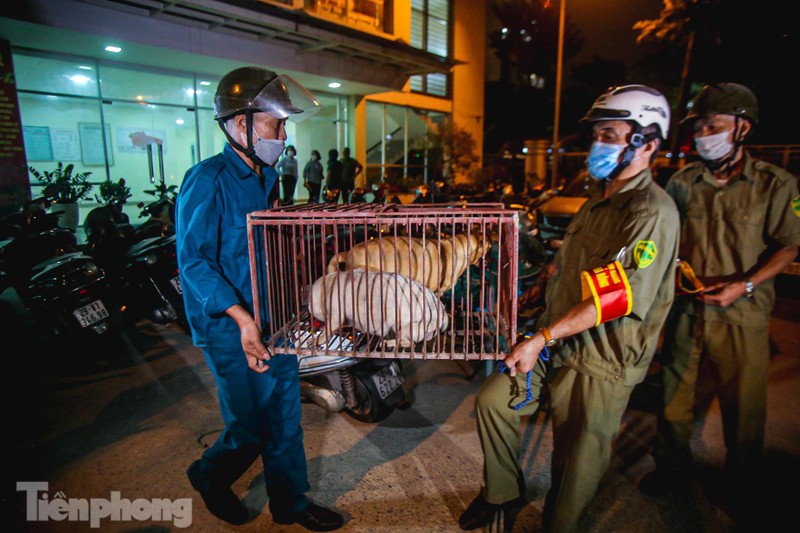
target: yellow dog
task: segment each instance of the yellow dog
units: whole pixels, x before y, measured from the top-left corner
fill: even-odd
[[[474,232],[469,235],[460,234],[452,238],[439,239],[433,238],[423,240],[419,238],[388,236],[358,244],[348,251],[337,254],[329,261],[328,273],[344,270],[364,269],[373,272],[394,272],[413,279],[439,295],[453,288],[459,278],[465,271],[468,265],[478,265],[489,245],[479,232]]]

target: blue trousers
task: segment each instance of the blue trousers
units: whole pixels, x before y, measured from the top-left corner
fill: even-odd
[[[272,515],[291,515],[304,511],[308,504],[305,494],[309,489],[301,419],[301,403],[297,357],[290,355],[277,355],[268,362],[270,368],[262,375],[249,369],[242,348],[222,350],[214,348],[202,351],[217,383],[219,407],[226,426],[215,442],[189,470],[188,475],[194,487],[199,490],[207,490],[212,487],[229,487],[245,472],[260,455],[263,463],[265,484]]]

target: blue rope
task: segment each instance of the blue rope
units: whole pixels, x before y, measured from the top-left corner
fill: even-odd
[[[532,371],[528,371],[526,377],[526,397],[523,401],[516,405],[510,406],[515,410],[519,410],[533,400],[533,392],[531,384],[532,378]],[[540,359],[545,362],[548,362],[550,358],[550,352],[548,347],[545,345],[539,355]],[[502,373],[506,371],[507,367],[504,361],[500,360],[497,364],[497,372]]]

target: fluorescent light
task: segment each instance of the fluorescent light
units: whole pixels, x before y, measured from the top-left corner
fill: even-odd
[[[176,122],[176,124],[181,125],[183,125],[185,121],[182,119],[177,119]]]
[[[122,48],[117,46],[111,45],[105,47],[105,51],[106,51],[114,53],[118,53],[122,51]]]
[[[341,87],[341,83],[337,82],[330,82],[328,85],[329,88],[337,88]]]
[[[198,83],[202,86],[210,86],[211,84],[211,82],[207,81],[201,81]]]
[[[79,64],[78,69],[85,70],[92,70],[92,67],[90,66],[84,65],[80,65]]]
[[[77,84],[82,85],[83,85],[90,81],[90,78],[86,76],[82,75],[74,75],[69,77],[70,80]]]

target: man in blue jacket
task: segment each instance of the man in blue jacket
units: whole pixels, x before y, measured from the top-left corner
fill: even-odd
[[[284,149],[286,119],[301,120],[320,109],[320,102],[291,78],[259,67],[242,67],[227,73],[220,82],[214,98],[214,114],[228,141],[222,152],[197,164],[186,172],[177,200],[176,215],[177,252],[186,310],[194,344],[201,348],[217,384],[218,399],[225,427],[215,443],[186,471],[193,487],[199,491],[210,513],[227,522],[240,525],[249,519],[248,511],[230,487],[261,455],[270,510],[275,523],[298,524],[312,531],[331,531],[343,526],[342,515],[311,502],[305,495],[309,488],[301,422],[301,406],[297,358],[283,355],[270,358],[255,320],[245,216],[251,212],[270,208],[277,196],[275,163]]]

